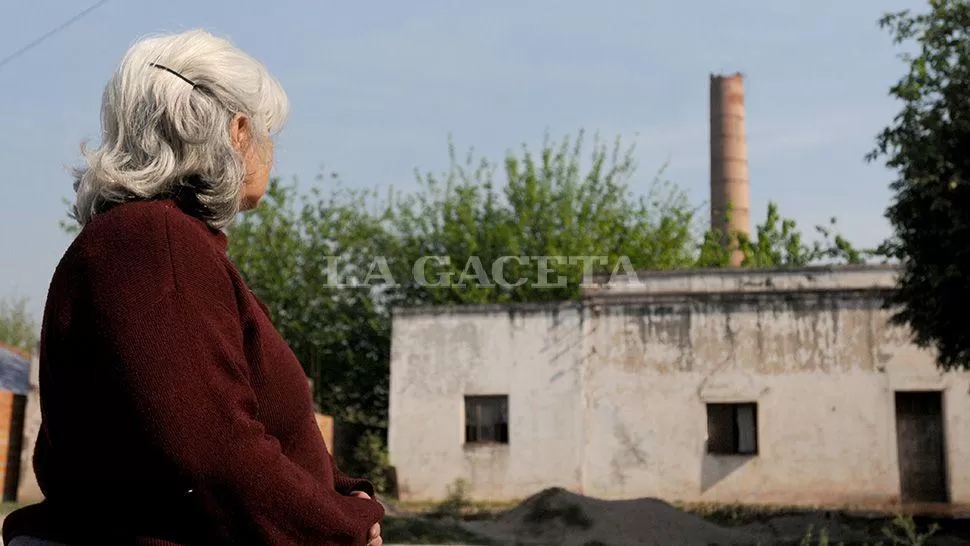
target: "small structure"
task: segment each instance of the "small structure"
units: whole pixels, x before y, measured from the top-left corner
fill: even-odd
[[[326,443],[329,452],[333,455],[334,429],[334,419],[330,416],[319,413],[315,413],[316,422]]]
[[[3,486],[3,500],[8,502],[17,500],[18,489],[21,473],[21,455],[29,371],[31,356],[22,350],[6,345],[0,344],[0,458],[0,482]]]
[[[334,421],[333,417],[324,414],[320,412],[319,404],[314,401],[314,417],[324,439],[331,456],[334,452],[333,441],[334,443]],[[307,379],[309,389],[311,393],[315,392],[313,379],[308,376]]]
[[[390,371],[389,446],[402,500],[438,500],[457,478],[468,481],[472,498],[487,500],[521,499],[553,485],[602,498],[658,497],[674,501],[852,505],[874,506],[906,502],[970,503],[970,372],[940,373],[932,353],[915,347],[907,330],[890,324],[882,302],[895,286],[896,270],[891,266],[874,265],[776,270],[730,269],[649,273],[624,283],[601,283],[585,287],[582,301],[557,304],[436,307],[394,310]]]

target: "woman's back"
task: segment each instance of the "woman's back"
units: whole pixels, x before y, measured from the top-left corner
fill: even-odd
[[[382,517],[382,508],[372,501],[344,496],[354,489],[369,490],[368,484],[337,475],[313,417],[310,394],[301,366],[226,256],[226,236],[182,211],[173,200],[125,203],[103,213],[86,225],[57,268],[50,288],[41,341],[40,387],[43,422],[35,454],[35,470],[46,501],[10,516],[4,526],[4,536],[19,534],[70,542],[85,540],[93,528],[100,539],[165,544],[242,542],[362,544],[368,528]]]

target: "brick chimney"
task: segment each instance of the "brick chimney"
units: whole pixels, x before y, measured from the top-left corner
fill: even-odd
[[[740,72],[732,75],[710,75],[710,180],[711,228],[725,234],[750,234],[749,195],[749,181],[745,123],[744,80]],[[730,264],[735,267],[740,266],[744,254],[732,244]],[[724,245],[736,239],[725,237]]]

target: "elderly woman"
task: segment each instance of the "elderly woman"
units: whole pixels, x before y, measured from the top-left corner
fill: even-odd
[[[381,545],[379,522],[384,515],[370,484],[339,472],[315,423],[308,384],[300,363],[274,328],[268,314],[227,257],[225,228],[239,211],[254,208],[267,188],[273,152],[271,136],[282,127],[289,106],[283,89],[261,64],[223,40],[199,31],[142,40],[130,49],[103,93],[101,145],[85,154],[87,166],[77,173],[75,216],[83,228],[57,267],[49,291],[42,332],[40,378],[43,421],[34,456],[35,471],[46,500],[8,515],[2,530],[6,544],[206,544]]]

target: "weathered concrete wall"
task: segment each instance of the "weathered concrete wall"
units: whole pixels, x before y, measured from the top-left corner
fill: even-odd
[[[848,301],[825,295],[811,302],[756,300],[726,309],[724,303],[696,303],[675,307],[641,307],[631,304],[606,309],[599,318],[590,345],[602,358],[586,367],[586,392],[590,410],[586,455],[588,491],[603,497],[650,495],[685,500],[809,503],[891,502],[899,496],[893,390],[944,389],[953,501],[970,502],[970,467],[965,462],[970,454],[968,383],[966,374],[939,376],[929,355],[913,348],[900,330],[889,326],[878,301]],[[757,401],[759,408],[759,454],[754,457],[705,455],[707,428],[705,403]]]
[[[471,494],[479,498],[520,498],[552,484],[575,490],[581,488],[582,407],[577,403],[580,399],[582,323],[576,306],[527,308],[515,311],[502,308],[475,308],[407,316],[398,314],[393,327],[391,367],[389,444],[392,464],[396,467],[400,494],[404,498],[444,498],[448,486],[461,477],[473,483]],[[509,444],[503,445],[464,447],[464,395],[508,394],[509,398]]]
[[[406,314],[395,317],[391,371],[391,453],[406,498],[441,498],[446,485],[459,475],[471,481],[473,496],[493,499],[522,497],[556,484],[604,498],[651,496],[691,501],[879,504],[899,500],[894,400],[896,390],[943,390],[950,495],[953,502],[970,504],[970,373],[939,374],[931,354],[912,345],[905,330],[888,325],[880,290],[892,286],[894,271],[889,268],[865,268],[776,272],[707,272],[641,277],[638,286],[590,287],[585,305],[568,313],[539,310],[514,317],[499,309],[479,313]],[[510,394],[510,441],[507,451],[476,459],[461,448],[462,396],[481,390],[483,394]],[[706,402],[758,402],[759,453],[756,457],[706,455]]]

